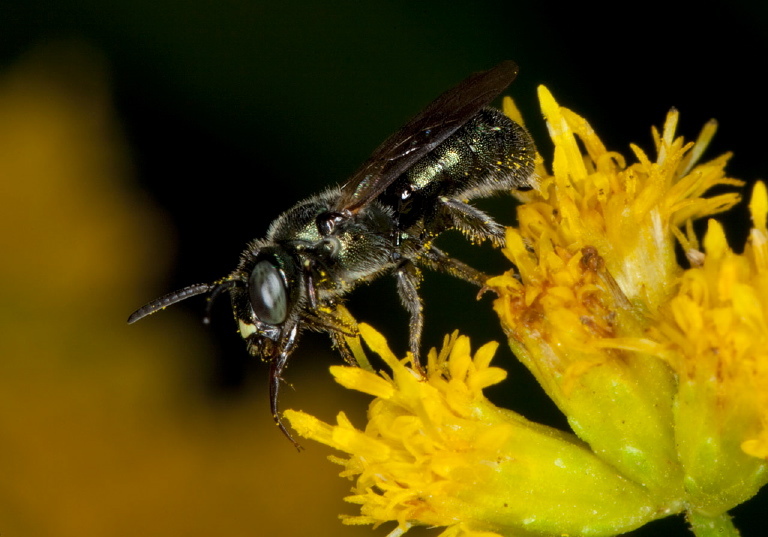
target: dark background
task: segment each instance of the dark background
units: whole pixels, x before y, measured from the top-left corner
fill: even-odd
[[[630,141],[652,152],[650,125],[660,126],[671,105],[682,112],[678,133],[693,140],[706,120],[716,118],[721,125],[706,158],[733,150],[729,174],[751,182],[765,175],[765,134],[768,111],[764,103],[768,21],[768,6],[759,2],[699,3],[687,9],[674,3],[613,4],[599,9],[578,1],[559,8],[544,3],[480,1],[453,4],[403,1],[369,3],[208,1],[44,1],[0,2],[0,68],[9,67],[31,50],[42,47],[67,55],[73,43],[98,51],[107,66],[117,115],[123,129],[137,182],[166,214],[177,240],[167,275],[146,266],[147,296],[135,296],[135,307],[159,294],[197,282],[209,282],[229,273],[246,241],[262,235],[277,214],[329,184],[342,182],[383,139],[440,93],[474,71],[488,68],[505,59],[515,59],[522,71],[507,93],[514,97],[546,160],[552,156],[536,100],[536,86],[546,84],[559,101],[587,118],[609,148],[627,154]],[[212,328],[198,328],[214,337],[213,351],[202,358],[204,373],[188,381],[215,400],[233,401],[249,390],[265,389],[265,367],[249,358],[232,326],[226,298],[215,308]],[[438,345],[444,334],[459,327],[477,343],[504,338],[488,305],[474,302],[475,289],[441,275],[427,274],[424,285],[426,328],[423,347]],[[349,307],[356,316],[383,330],[400,354],[405,348],[408,318],[398,304],[393,280],[385,278],[354,294]],[[524,391],[528,375],[502,345],[497,361],[512,371],[514,394],[491,394],[532,419],[564,427],[564,421],[543,397]],[[335,362],[325,335],[305,335],[287,375],[298,391],[310,389],[313,377]],[[504,264],[491,249],[468,249],[461,240],[445,237],[446,250],[484,270],[503,270]],[[745,536],[764,533],[766,523],[751,520],[767,504],[764,496],[735,511]],[[685,534],[681,520],[654,523],[637,535]],[[732,212],[734,244],[743,244],[748,212],[742,207]],[[483,203],[502,220],[509,224],[508,204]],[[176,307],[200,316],[204,301],[194,299]]]

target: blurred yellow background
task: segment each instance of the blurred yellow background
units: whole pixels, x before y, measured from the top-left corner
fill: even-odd
[[[185,386],[180,371],[200,366],[196,354],[209,351],[199,320],[181,315],[157,316],[157,322],[129,326],[124,322],[138,295],[151,298],[146,274],[160,275],[168,266],[172,243],[161,216],[135,186],[126,147],[110,105],[110,91],[99,54],[76,46],[65,52],[38,48],[0,76],[0,317],[0,534],[9,536],[160,535],[350,535],[370,528],[341,528],[336,514],[350,508],[341,501],[350,486],[325,459],[327,451],[315,444],[299,454],[274,427],[262,389],[231,404],[217,405]],[[330,378],[301,389],[316,412],[319,405],[338,406],[340,389],[327,395],[318,391],[331,388]]]

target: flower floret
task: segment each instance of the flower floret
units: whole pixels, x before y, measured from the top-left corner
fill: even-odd
[[[441,351],[430,350],[424,379],[404,361],[396,359],[381,336],[366,325],[359,326],[363,338],[392,369],[391,376],[361,370],[347,375],[348,367],[333,367],[334,375],[347,386],[377,395],[370,406],[366,431],[355,430],[342,413],[336,426],[325,425],[301,412],[289,411],[285,415],[299,432],[348,453],[348,457],[335,457],[331,460],[344,466],[343,476],[356,478],[356,483],[347,501],[360,505],[360,515],[343,518],[346,524],[378,524],[388,521],[397,522],[400,533],[415,524],[447,527],[447,535],[506,534],[513,528],[545,532],[613,534],[617,525],[630,530],[662,510],[652,505],[642,487],[632,484],[596,457],[574,436],[529,422],[515,413],[494,407],[483,395],[482,388],[503,380],[505,372],[489,364],[498,344],[487,344],[472,355],[468,338],[454,334],[446,338]],[[618,493],[622,500],[606,509],[605,498]],[[382,381],[391,387],[381,388]]]

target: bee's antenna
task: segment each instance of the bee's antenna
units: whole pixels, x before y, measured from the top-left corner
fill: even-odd
[[[214,291],[223,285],[221,283],[216,285],[206,284],[200,284],[192,285],[166,295],[154,300],[132,313],[128,319],[128,324],[132,324],[141,319],[147,316],[162,310],[169,306],[193,296],[206,293],[214,289]]]
[[[214,300],[223,292],[228,290],[232,287],[242,283],[240,280],[230,279],[229,280],[221,281],[217,283],[212,287],[210,296],[208,298],[204,316],[202,321],[205,325],[210,324],[211,312]]]

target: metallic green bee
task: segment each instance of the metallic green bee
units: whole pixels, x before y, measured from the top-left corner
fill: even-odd
[[[280,429],[298,447],[278,415],[278,393],[282,372],[304,328],[328,333],[349,363],[356,363],[344,342],[344,336],[355,336],[357,328],[342,312],[344,298],[355,286],[389,272],[395,276],[400,299],[411,316],[410,346],[417,368],[423,323],[422,302],[419,296],[420,266],[445,272],[482,287],[487,276],[448,255],[434,245],[434,239],[446,230],[457,229],[474,241],[489,240],[500,246],[504,241],[504,228],[468,201],[516,189],[521,190],[533,188],[535,147],[527,131],[497,110],[486,106],[515,79],[519,68],[510,60],[484,72],[476,73],[442,95],[375,150],[367,162],[341,187],[334,187],[302,201],[275,219],[264,238],[249,242],[235,271],[215,283],[194,285],[158,298],[130,315],[129,324],[194,295],[210,293],[209,303],[222,292],[229,292],[236,321],[249,353],[269,362],[271,412]]]

